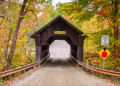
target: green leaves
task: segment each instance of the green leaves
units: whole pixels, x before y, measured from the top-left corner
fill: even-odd
[[[85,6],[90,4],[91,2],[91,0],[75,0],[79,3],[78,4]]]
[[[94,13],[91,12],[91,13],[88,11],[87,11],[83,13],[78,17],[80,21],[89,21],[91,18],[92,17],[94,16]]]

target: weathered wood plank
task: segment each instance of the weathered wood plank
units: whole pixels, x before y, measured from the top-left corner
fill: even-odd
[[[36,62],[40,62],[41,54],[41,45],[40,38],[41,40],[40,35],[39,35],[35,37],[36,50]]]

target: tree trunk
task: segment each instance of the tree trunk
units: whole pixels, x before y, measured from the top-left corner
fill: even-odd
[[[118,39],[118,25],[116,25],[116,19],[117,21],[116,17],[118,12],[118,4],[119,2],[118,1],[115,1],[113,2],[114,6],[115,14],[115,18],[113,22],[114,28],[114,37],[117,41]],[[114,58],[118,58],[118,50],[119,52],[117,45],[118,44],[114,44]]]
[[[11,67],[11,63],[14,53],[17,39],[18,31],[19,33],[20,24],[22,20],[22,18],[18,18],[20,19],[18,20],[16,28],[15,33],[13,37],[11,49],[10,48],[10,53],[8,57],[7,65],[7,69],[10,69]]]
[[[119,52],[118,54],[119,50],[116,43],[115,45],[114,43],[114,58],[118,58],[119,54]],[[115,28],[114,26],[114,37],[117,41],[118,39],[118,24]]]
[[[10,38],[10,31],[9,34],[7,42],[7,46],[4,53],[5,59],[7,59],[8,51]]]
[[[8,55],[7,64],[7,69],[10,69],[12,64],[12,59],[14,54],[16,43],[19,30],[21,21],[25,18],[23,16],[27,13],[23,10],[25,9],[27,0],[24,0],[22,6],[19,19],[18,19],[16,28],[13,38],[11,47],[9,57]]]

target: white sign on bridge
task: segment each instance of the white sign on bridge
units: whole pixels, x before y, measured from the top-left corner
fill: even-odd
[[[102,35],[101,38],[101,45],[105,46],[109,46],[109,35]]]

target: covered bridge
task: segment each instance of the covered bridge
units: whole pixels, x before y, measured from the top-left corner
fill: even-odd
[[[49,51],[49,45],[55,40],[65,40],[71,47],[71,54],[70,52],[71,56],[73,56],[76,60],[81,61],[83,61],[83,45],[85,37],[86,36],[82,36],[84,33],[77,28],[65,19],[63,17],[59,16],[57,17],[50,22],[48,24],[41,28],[33,34],[30,36],[35,39],[36,49],[36,62],[40,62],[40,60],[41,60],[48,55]]]

